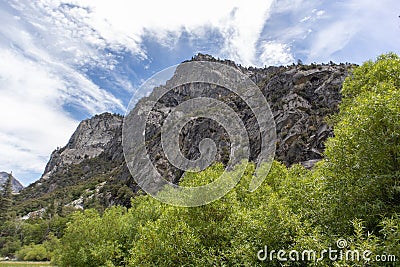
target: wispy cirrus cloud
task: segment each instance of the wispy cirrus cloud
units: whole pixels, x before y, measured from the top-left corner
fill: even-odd
[[[399,53],[400,35],[400,21],[398,17],[400,6],[397,0],[388,0],[376,1],[368,0],[330,1],[282,0],[275,1],[271,8],[270,16],[259,39],[283,44],[290,47],[291,55],[296,59],[302,59],[304,63],[333,61],[338,62],[353,62],[359,64],[369,59],[373,59],[380,54],[392,51]]]
[[[307,51],[307,62],[333,60],[339,62],[344,61],[361,63],[366,60],[373,59],[380,54],[390,52],[400,52],[400,21],[398,17],[400,9],[399,1],[393,0],[387,0],[377,1],[367,0],[363,1],[357,0],[352,0],[348,1],[340,1],[336,3],[331,3],[323,15],[323,20],[314,26],[314,33]]]

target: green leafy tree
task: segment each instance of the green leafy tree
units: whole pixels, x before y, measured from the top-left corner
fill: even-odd
[[[17,259],[27,261],[39,261],[50,260],[51,258],[49,253],[46,249],[44,245],[40,244],[34,245],[36,244],[30,244],[32,245],[25,246],[19,250],[16,254]]]
[[[367,227],[371,229],[378,224],[379,216],[389,216],[394,212],[399,212],[400,196],[400,69],[400,58],[394,54],[388,54],[379,56],[376,62],[369,61],[354,70],[353,74],[344,83],[342,92],[344,100],[340,106],[340,112],[336,118],[338,122],[335,127],[335,136],[326,143],[326,157],[325,175],[329,177],[327,181],[330,192],[329,204],[333,210],[332,216],[329,220],[339,223],[334,227],[351,229],[350,219],[355,217],[366,221]]]
[[[68,226],[59,248],[55,253],[55,264],[62,266],[102,266],[106,264],[112,264],[118,266],[124,266],[127,252],[131,249],[131,237],[136,231],[131,229],[135,226],[134,221],[131,225],[130,215],[126,215],[126,208],[115,206],[105,211],[102,216],[95,210],[91,209],[80,212],[76,212],[72,217],[72,221]]]

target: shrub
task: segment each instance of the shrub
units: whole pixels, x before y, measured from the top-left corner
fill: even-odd
[[[18,260],[31,261],[40,261],[51,260],[51,257],[45,246],[42,244],[34,244],[26,246],[25,246],[20,249],[16,254],[16,256]]]

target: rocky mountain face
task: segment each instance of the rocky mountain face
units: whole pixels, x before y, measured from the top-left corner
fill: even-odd
[[[24,187],[16,178],[12,176],[12,191],[15,193],[19,193]],[[6,172],[0,172],[0,188],[5,184],[10,174]]]
[[[234,67],[246,74],[257,84],[268,101],[275,120],[277,137],[275,158],[287,165],[300,163],[309,168],[323,156],[324,142],[333,133],[332,128],[326,121],[327,117],[337,112],[341,97],[340,93],[343,81],[354,66],[350,64],[297,65],[260,68],[244,68],[228,60],[221,61],[207,55],[200,54],[191,59],[195,61],[217,61]],[[91,204],[95,198],[103,206],[115,204],[129,205],[129,200],[138,190],[125,164],[121,142],[123,116],[106,113],[82,121],[66,146],[53,152],[41,178],[21,192],[20,201],[39,199],[41,204],[24,208],[25,211],[43,206],[46,201],[62,198],[65,205],[85,195],[89,200],[82,199],[80,205],[85,206],[85,201]],[[151,159],[159,171],[169,180],[177,182],[183,173],[170,164],[163,153],[160,141],[161,126],[170,109],[191,98],[196,97],[193,92],[198,92],[202,84],[188,84],[174,89],[162,98],[153,110],[146,126],[146,145]],[[197,119],[185,125],[180,136],[180,150],[189,159],[196,159],[200,154],[198,147],[200,141],[205,138],[213,138],[218,150],[216,160],[226,163],[230,144],[226,131],[210,119]],[[214,86],[200,90],[206,96],[222,101],[233,108],[244,123],[250,138],[250,160],[254,160],[260,152],[260,135],[250,110],[237,95],[222,87]]]
[[[45,168],[44,173],[41,178],[40,181],[46,180],[52,177],[52,175],[60,169],[64,168],[70,165],[75,165],[80,163],[84,160],[96,157],[103,153],[118,136],[119,131],[120,132],[123,119],[122,116],[109,114],[108,112],[100,115],[97,115],[90,119],[81,122],[65,147],[56,149],[52,154],[48,163]]]
[[[75,202],[83,194],[90,197],[91,203],[95,202],[101,205],[108,206],[114,204],[128,204],[130,199],[124,199],[125,202],[118,201],[116,196],[121,188],[125,190],[125,194],[131,197],[134,191],[125,185],[134,183],[127,180],[130,178],[129,172],[124,164],[124,159],[121,142],[122,126],[123,117],[117,114],[103,113],[81,122],[65,147],[55,149],[51,155],[50,159],[41,178],[37,181],[30,185],[18,196],[17,201],[25,212],[41,208],[47,203],[56,201],[60,205],[68,205],[73,202],[79,207],[85,203]],[[104,185],[107,180],[107,186]],[[34,200],[33,202],[27,200]]]
[[[251,68],[243,68],[228,60],[218,62],[235,67],[246,74],[257,84],[266,98],[271,108],[276,126],[277,137],[276,150],[276,159],[288,165],[300,163],[309,168],[323,156],[324,142],[333,132],[332,127],[327,124],[325,118],[337,112],[341,97],[340,92],[343,81],[353,66],[348,64],[309,65],[294,65],[285,67]],[[202,96],[206,96],[225,103],[235,111],[244,123],[250,139],[250,160],[255,161],[260,153],[261,145],[260,130],[257,125],[255,116],[245,102],[237,95],[225,88],[218,86],[209,86],[199,83],[192,83],[177,87],[165,94],[151,112],[146,127],[146,138],[147,150],[153,163],[162,175],[172,181],[177,182],[183,173],[168,162],[161,144],[161,128],[171,109],[187,100]],[[200,156],[199,145],[200,141],[206,138],[210,138],[216,143],[217,151],[216,160],[225,163],[229,160],[229,150],[230,146],[228,133],[211,119],[196,119],[185,125],[180,136],[180,150],[189,160],[195,160]],[[191,60],[198,61],[218,61],[208,55],[198,55]],[[184,75],[184,70],[176,69],[175,76]]]

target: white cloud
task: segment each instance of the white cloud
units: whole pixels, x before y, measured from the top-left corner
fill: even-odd
[[[1,100],[0,111],[0,159],[0,169],[8,171],[13,170],[17,177],[20,173],[29,172],[33,172],[38,173],[42,172],[50,153],[57,146],[64,144],[71,134],[77,125],[77,122],[67,116],[61,107],[62,102],[62,98],[57,94],[57,90],[64,87],[63,81],[49,73],[47,69],[14,53],[3,49],[0,52],[0,57],[8,64],[0,64],[0,96]]]
[[[245,2],[241,1],[203,1],[197,5],[189,1],[129,1],[118,0],[114,1],[68,0],[58,1],[42,0],[29,5],[33,9],[47,17],[46,21],[57,34],[62,34],[63,38],[56,41],[57,45],[67,46],[77,54],[79,59],[80,45],[85,45],[84,50],[87,57],[94,58],[90,46],[105,47],[116,50],[121,49],[127,49],[131,52],[144,58],[146,57],[146,51],[141,48],[141,38],[146,33],[152,33],[160,43],[173,46],[183,30],[198,37],[208,33],[203,28],[214,28],[220,31],[225,41],[220,54],[246,65],[255,64],[256,45],[271,6],[273,0],[265,0]],[[84,44],[71,42],[75,38]]]
[[[391,51],[399,52],[398,44],[400,43],[400,32],[399,25],[395,23],[398,21],[398,9],[393,7],[399,6],[397,0],[384,0],[380,1],[366,0],[351,0],[335,5],[335,10],[314,11],[316,15],[324,19],[321,25],[315,25],[315,34],[309,48],[308,57],[308,61],[325,61],[339,58],[339,60],[354,61],[361,63],[366,60],[375,58],[379,54]]]
[[[281,0],[279,1],[274,1],[269,19],[266,21],[262,36],[259,41],[258,52],[265,58],[267,58],[266,62],[277,62],[274,64],[289,64],[294,62],[294,57],[298,53],[300,49],[307,49],[307,47],[301,47],[299,50],[298,43],[304,44],[307,39],[313,31],[314,26],[319,24],[321,19],[323,18],[324,10],[320,8],[320,1],[290,0]],[[273,51],[277,56],[274,57],[269,50]]]
[[[325,11],[323,10],[315,10],[315,14],[319,17],[323,16],[325,13]]]
[[[16,10],[23,17],[23,21],[14,23],[9,19],[5,22],[11,27],[2,30],[7,32],[6,36],[20,45],[23,51],[29,50],[32,53],[38,53],[37,48],[44,48],[55,60],[75,66],[93,65],[105,68],[111,68],[115,62],[114,58],[102,50],[106,48],[117,49],[118,46],[110,44],[86,23],[90,12],[84,7],[67,7],[60,1],[50,1],[46,0],[38,1],[13,1],[13,6]],[[25,32],[24,38],[18,38],[18,32]],[[45,55],[37,54],[38,59]],[[32,52],[32,47],[37,47]]]
[[[299,21],[302,23],[310,21],[313,22],[316,20],[321,18],[325,13],[325,11],[324,10],[320,10],[314,9],[310,12],[313,14],[304,17],[304,18]]]
[[[258,65],[258,61],[255,56],[256,56],[257,47],[256,46],[266,20],[269,15],[269,13],[272,1],[264,1],[260,3],[252,5],[252,4],[244,2],[236,9],[234,9],[227,22],[223,21],[219,26],[225,39],[225,50],[228,57],[245,65]]]
[[[348,21],[339,21],[331,24],[322,30],[318,32],[317,37],[313,40],[313,44],[310,50],[309,55],[309,61],[314,61],[318,59],[320,61],[325,61],[329,60],[334,53],[344,48],[355,34],[358,32],[358,25],[354,22],[353,24],[349,24]]]
[[[399,53],[400,34],[400,23],[398,17],[398,0],[384,0],[380,1],[368,0],[354,0],[334,2],[325,1],[287,0],[276,1],[272,4],[271,19],[265,23],[266,27],[262,35],[264,39],[288,45],[291,49],[291,54],[297,58],[301,58],[305,63],[316,62],[326,62],[332,60],[337,62],[346,61],[360,64],[366,60],[375,58],[379,54],[391,51]]]
[[[262,52],[260,56],[260,61],[262,65],[267,65],[265,66],[274,65],[287,65],[294,62],[294,59],[290,50],[289,46],[283,43],[280,43],[272,41],[267,41],[269,42],[264,42],[261,44]]]
[[[310,20],[311,18],[311,16],[308,16],[304,17],[304,18],[299,21],[301,22],[305,22]]]

